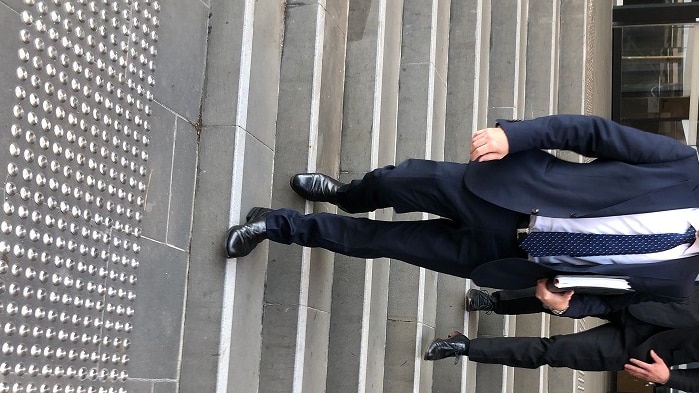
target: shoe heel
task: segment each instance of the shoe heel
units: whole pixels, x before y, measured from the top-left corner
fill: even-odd
[[[248,222],[253,218],[259,216],[261,212],[263,212],[268,209],[261,207],[254,207],[247,213],[246,218],[246,222]]]

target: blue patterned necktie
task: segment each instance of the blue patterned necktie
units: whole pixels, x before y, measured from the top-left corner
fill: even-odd
[[[617,235],[559,232],[530,232],[520,244],[520,247],[534,257],[567,255],[573,257],[612,255],[643,254],[664,251],[686,243],[693,243],[695,239],[695,230],[692,226],[684,233],[647,234],[643,235]]]

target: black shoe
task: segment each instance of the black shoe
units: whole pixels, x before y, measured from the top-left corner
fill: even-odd
[[[310,201],[329,202],[345,210],[343,207],[338,204],[337,197],[337,189],[346,184],[344,184],[326,175],[319,173],[295,174],[290,180],[290,186],[299,195]]]
[[[483,290],[469,289],[466,295],[466,304],[465,309],[470,312],[473,311],[482,311],[493,312],[497,299]]]
[[[258,207],[254,207],[246,216],[247,221],[246,224],[233,226],[228,231],[226,246],[226,250],[228,258],[236,258],[246,256],[261,242],[267,238],[265,218],[272,209]]]
[[[428,347],[424,355],[424,359],[433,361],[449,357],[458,357],[468,355],[469,339],[459,332],[455,332],[452,336],[446,339],[435,339]]]

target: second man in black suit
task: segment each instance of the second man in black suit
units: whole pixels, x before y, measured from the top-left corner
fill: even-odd
[[[457,332],[447,339],[435,339],[425,352],[425,360],[436,360],[448,357],[466,356],[474,362],[501,364],[515,367],[534,368],[545,365],[588,371],[614,371],[625,370],[634,376],[647,381],[686,391],[699,391],[699,369],[670,370],[670,366],[690,363],[699,361],[699,285],[695,284],[692,296],[684,304],[650,302],[634,304],[597,317],[609,320],[606,324],[578,333],[545,337],[506,337],[469,339]],[[535,296],[509,291],[500,291],[491,295],[475,290],[469,290],[467,309],[473,310],[494,311],[501,314],[521,314],[545,311],[541,306],[540,298],[548,297],[545,285],[538,284]]]

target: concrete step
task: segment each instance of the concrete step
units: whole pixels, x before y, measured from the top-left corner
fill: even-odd
[[[487,125],[488,99],[490,24],[490,2],[470,1],[452,1],[451,6],[449,41],[448,76],[445,129],[445,160],[463,162],[468,160],[470,153],[470,141],[472,132]]]
[[[529,119],[557,113],[558,107],[558,63],[560,47],[559,40],[560,1],[555,0],[538,0],[528,2],[527,39],[525,77],[524,105],[523,118]]]
[[[527,32],[528,0],[518,0],[514,2],[492,2],[490,16],[491,35],[490,44],[488,82],[489,86],[487,123],[492,126],[497,118],[512,119],[522,118],[524,113],[524,98],[526,74]]]
[[[340,180],[346,182],[358,177],[374,168],[395,163],[395,152],[398,82],[398,65],[400,61],[400,50],[403,1],[375,1],[361,0],[350,2],[347,35],[347,48],[340,162]],[[332,282],[332,307],[330,321],[326,392],[383,392],[386,337],[389,263],[388,259],[362,260],[335,254]],[[385,210],[362,215],[376,219],[390,219]]]
[[[288,187],[289,177],[295,173],[320,171],[334,176],[338,175],[348,12],[348,1],[286,4],[280,78],[272,188],[272,207],[286,207],[302,211],[321,210],[329,207],[319,204],[314,206],[295,195]],[[262,351],[260,365],[259,392],[324,391],[326,387],[333,271],[333,254],[324,250],[270,244],[262,323]]]
[[[263,298],[267,265],[267,246],[261,247],[242,261],[225,260],[221,249],[222,229],[245,220],[246,213],[252,206],[270,206],[273,168],[281,46],[283,29],[283,0],[260,2],[252,0],[233,2],[222,0],[211,0],[209,42],[202,110],[197,121],[200,125],[198,180],[193,215],[192,239],[190,248],[192,269],[188,273],[188,289],[183,340],[180,391],[256,391],[260,378],[260,369]]]

